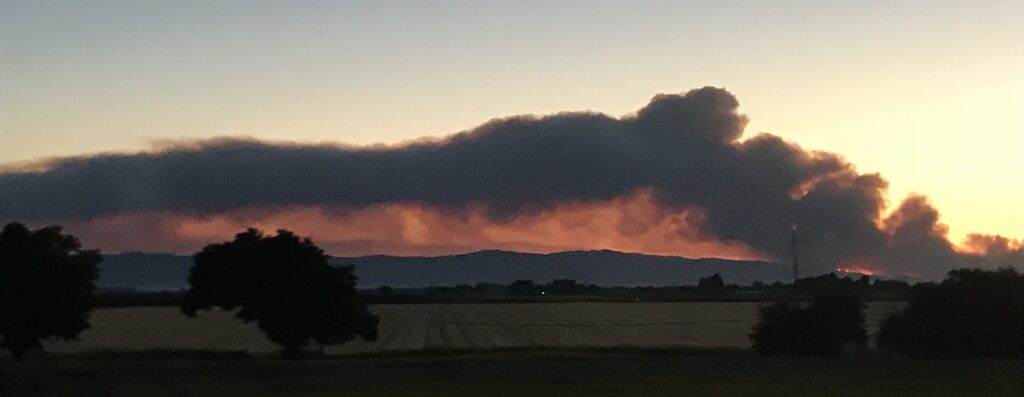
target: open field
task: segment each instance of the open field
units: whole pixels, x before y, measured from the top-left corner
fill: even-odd
[[[761,358],[749,353],[721,351],[614,349],[562,349],[544,348],[465,353],[414,352],[302,360],[282,360],[270,356],[189,358],[188,353],[131,357],[60,355],[37,357],[20,363],[3,362],[6,382],[0,396],[188,396],[192,397],[235,396],[498,396],[555,395],[560,396],[912,396],[932,397],[957,396],[1020,396],[1022,392],[1020,359],[948,360],[933,361],[875,354],[841,358]]]
[[[73,354],[35,355],[20,363],[1,357],[5,381],[1,396],[298,396],[513,396],[536,395],[583,396],[923,396],[1018,396],[1022,394],[1021,359],[932,360],[893,356],[875,352],[840,358],[762,358],[750,353],[747,335],[756,319],[758,303],[562,303],[540,304],[377,305],[371,308],[381,316],[381,339],[376,343],[355,342],[329,351],[332,355],[298,360],[281,359],[256,328],[239,322],[226,313],[210,312],[189,320],[173,308],[146,307],[98,310],[93,317],[94,327],[76,344],[50,344],[49,350]],[[900,303],[871,303],[866,310],[869,330],[877,330],[878,320],[900,307]]]
[[[750,346],[748,335],[757,318],[759,304],[744,302],[705,303],[607,303],[375,305],[370,309],[381,316],[380,339],[375,343],[355,342],[328,349],[328,353],[339,354],[428,349],[480,349],[530,347],[594,347],[625,346],[655,348],[659,347],[746,348]],[[56,352],[82,352],[102,350],[189,349],[258,352],[273,352],[278,348],[266,340],[254,325],[243,324],[226,313],[215,311],[201,313],[198,318],[189,319],[172,307],[138,307],[96,310],[92,317],[92,328],[81,335],[81,340],[71,343],[49,343],[46,349]],[[868,331],[875,332],[881,319],[901,304],[891,302],[868,303],[866,314]]]

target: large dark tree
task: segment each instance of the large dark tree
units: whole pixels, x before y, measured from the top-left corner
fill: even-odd
[[[751,337],[755,351],[762,355],[839,355],[848,350],[865,350],[867,341],[862,304],[855,295],[843,293],[823,293],[817,295],[814,301],[805,307],[797,304],[785,303],[777,303],[761,309],[760,321],[753,329]]]
[[[328,257],[308,239],[300,238],[289,231],[279,230],[276,235],[268,236],[255,229],[249,229],[227,242],[208,245],[194,256],[194,263],[188,279],[190,287],[185,297],[182,309],[186,315],[195,316],[198,310],[218,307],[224,310],[237,310],[234,316],[246,322],[255,322],[268,338],[281,346],[286,354],[298,352],[312,341],[320,346],[345,343],[360,335],[365,340],[374,340],[377,335],[378,318],[369,312],[365,304],[359,300],[355,288],[356,279],[350,267],[333,267],[328,264]]]
[[[1024,334],[1024,275],[1011,268],[1004,268],[994,271],[985,271],[977,269],[960,269],[949,272],[946,279],[938,284],[920,284],[914,287],[907,307],[903,312],[892,315],[883,322],[879,337],[879,348],[921,355],[951,357],[978,356],[1013,356],[1021,354]]]
[[[98,274],[98,265],[102,258],[96,250],[82,250],[79,241],[71,235],[62,234],[60,226],[45,227],[34,231],[19,223],[9,223],[0,232],[0,334],[1,346],[9,351],[15,359],[19,359],[29,350],[40,349],[42,340],[50,338],[72,340],[89,327],[88,319],[91,309],[91,297],[95,288],[94,281]]]

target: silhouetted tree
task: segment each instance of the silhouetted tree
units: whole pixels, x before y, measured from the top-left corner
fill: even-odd
[[[724,280],[722,278],[719,273],[714,273],[712,276],[702,277],[699,279],[697,287],[702,290],[722,290],[725,286]]]
[[[879,337],[879,348],[923,355],[952,357],[975,356],[1004,356],[1021,354],[1024,334],[1024,275],[1010,268],[1004,268],[996,271],[985,271],[977,269],[960,269],[949,272],[945,280],[938,284],[919,284],[913,288],[908,306],[903,312],[892,315],[883,322]]]
[[[853,294],[819,294],[812,303],[805,308],[793,303],[777,303],[761,309],[759,323],[755,326],[751,335],[754,349],[761,355],[838,355],[849,349],[863,350],[866,346],[866,333],[863,326],[864,320],[862,304]]]
[[[0,232],[0,334],[1,346],[9,351],[15,359],[20,359],[28,350],[41,348],[42,339],[57,338],[73,341],[81,332],[89,327],[88,319],[91,309],[91,296],[95,288],[94,281],[98,274],[98,265],[102,259],[97,250],[83,250],[74,235],[62,234],[60,226],[51,226],[32,231],[20,223],[9,223]]]
[[[573,279],[556,279],[551,281],[547,287],[548,291],[553,294],[565,295],[583,294],[585,287],[579,284]]]
[[[491,293],[495,293],[499,294],[505,290],[505,286],[497,284],[486,282],[479,282],[472,288],[477,292]]]
[[[289,231],[279,230],[275,236],[266,236],[256,229],[249,229],[228,242],[208,245],[194,256],[194,263],[188,279],[190,287],[186,294],[182,308],[183,312],[193,318],[199,310],[218,307],[224,310],[237,310],[235,316],[245,322],[255,322],[269,339],[283,347],[285,354],[293,354],[301,350],[312,340],[322,348],[326,345],[347,343],[359,335],[365,340],[376,340],[378,318],[369,312],[366,305],[358,299],[352,267],[333,267],[328,265],[327,256],[307,238],[301,239]]]
[[[911,290],[910,284],[905,281],[899,280],[892,280],[878,279],[873,282],[872,287],[877,290],[894,291],[902,292],[906,291]]]
[[[862,276],[861,281],[856,281],[848,276],[844,277],[838,277],[834,272],[813,277],[802,278],[798,280],[793,284],[794,290],[812,294],[855,294],[870,285],[868,278]]]
[[[531,280],[516,280],[508,286],[506,290],[509,295],[537,295],[541,289]]]

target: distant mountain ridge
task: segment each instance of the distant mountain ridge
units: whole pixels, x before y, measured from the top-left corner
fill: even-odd
[[[771,282],[790,278],[787,267],[775,263],[759,261],[739,261],[714,258],[694,259],[670,256],[661,256],[603,250],[599,251],[569,251],[545,254],[492,250],[484,250],[470,253],[429,257],[376,255],[352,257],[331,257],[331,263],[337,265],[354,265],[360,287],[375,287],[385,285],[402,287],[450,286],[483,282],[506,284],[519,279],[531,279],[540,283],[560,278],[574,279],[581,283],[605,286],[665,286],[695,284],[701,277],[719,272],[727,283],[749,284],[754,281]],[[131,252],[105,256],[97,286],[104,288],[128,288],[144,290],[174,290],[187,288],[188,269],[191,265],[191,256]]]

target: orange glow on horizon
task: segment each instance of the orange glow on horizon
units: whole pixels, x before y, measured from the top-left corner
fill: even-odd
[[[392,203],[354,209],[327,209],[315,207],[301,207],[272,210],[240,210],[203,217],[165,214],[144,214],[124,215],[68,225],[68,230],[80,235],[85,243],[112,252],[137,251],[191,253],[208,244],[228,240],[247,227],[255,227],[269,232],[282,228],[309,237],[329,254],[339,256],[382,254],[395,255],[445,255],[492,249],[545,253],[572,250],[608,250],[691,257],[714,257],[730,259],[765,259],[761,255],[739,243],[698,239],[686,220],[700,215],[693,211],[670,213],[653,204],[650,192],[641,192],[631,197],[596,203],[566,203],[555,208],[499,221],[489,219],[481,208],[450,211],[406,203]]]

